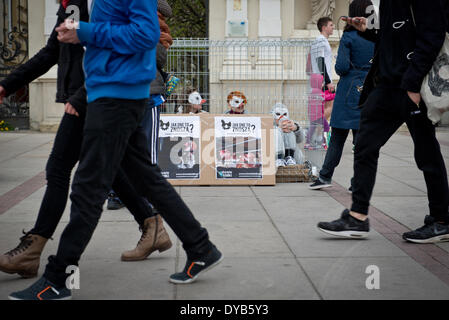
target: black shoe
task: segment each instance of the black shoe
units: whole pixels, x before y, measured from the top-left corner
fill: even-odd
[[[345,209],[342,213],[340,219],[330,222],[322,222],[318,223],[318,229],[330,235],[352,238],[364,238],[368,235],[369,229],[369,218],[364,221],[359,220],[351,216],[348,209]]]
[[[402,235],[404,240],[416,243],[436,243],[440,242],[449,241],[449,225],[445,225],[437,222],[435,220],[432,216],[427,215],[424,220],[425,225],[413,231],[407,232]]]
[[[319,178],[317,179],[316,179],[314,183],[309,186],[309,189],[314,190],[319,190],[325,188],[331,187],[333,186],[329,183],[322,182]]]
[[[183,271],[179,273],[172,274],[169,279],[170,282],[178,284],[184,284],[191,283],[196,280],[199,275],[209,270],[217,265],[223,260],[223,256],[221,252],[214,246],[207,255],[195,261],[187,260],[185,267]]]
[[[126,207],[125,206],[118,197],[114,194],[110,194],[108,197],[107,209],[110,210],[118,210],[124,207]]]
[[[72,298],[70,290],[65,287],[57,288],[49,281],[45,277],[41,277],[38,281],[26,289],[22,291],[11,293],[8,298],[11,300],[68,300]]]

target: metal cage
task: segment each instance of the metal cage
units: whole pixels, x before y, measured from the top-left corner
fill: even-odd
[[[304,141],[300,147],[305,150],[306,158],[319,168],[323,161],[326,147],[324,142],[326,137],[323,133],[323,125],[311,120],[316,120],[317,116],[312,114],[317,108],[310,108],[315,104],[324,104],[324,94],[312,91],[309,64],[312,41],[302,40],[227,40],[221,41],[204,39],[175,39],[168,52],[168,59],[165,71],[169,74],[181,79],[173,94],[169,96],[161,111],[167,113],[175,113],[189,105],[188,100],[188,93],[195,88],[206,101],[202,106],[203,110],[215,114],[221,114],[229,110],[228,95],[232,92],[238,91],[245,96],[247,101],[245,108],[249,114],[269,114],[276,103],[281,103],[288,107],[291,120],[299,122],[304,132]]]

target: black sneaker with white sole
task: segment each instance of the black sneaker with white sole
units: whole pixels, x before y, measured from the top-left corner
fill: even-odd
[[[314,190],[319,190],[325,188],[332,187],[332,184],[324,182],[322,182],[319,178],[315,180],[314,183],[309,186],[309,189]]]
[[[209,252],[209,253],[202,257],[194,261],[188,259],[185,266],[183,271],[178,273],[172,274],[169,279],[170,282],[178,284],[184,284],[191,283],[195,281],[199,275],[209,270],[219,264],[223,260],[223,256],[221,252],[214,246]]]
[[[44,277],[42,277],[28,288],[18,292],[11,293],[8,298],[11,300],[69,300],[72,298],[70,290],[65,287],[58,288]]]
[[[355,238],[359,239],[364,238],[368,235],[369,231],[369,218],[364,221],[359,220],[351,216],[348,209],[345,209],[342,213],[340,219],[330,222],[322,222],[318,223],[318,229],[328,234],[335,236],[351,238]]]
[[[432,216],[427,215],[424,220],[425,225],[413,231],[407,232],[403,234],[403,239],[410,242],[417,243],[435,243],[449,241],[449,225],[436,222]]]

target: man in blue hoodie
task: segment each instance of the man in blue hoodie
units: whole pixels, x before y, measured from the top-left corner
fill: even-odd
[[[90,23],[67,21],[57,29],[59,41],[66,43],[82,43],[86,48],[84,64],[88,105],[79,165],[73,180],[71,197],[72,203],[70,221],[62,233],[56,256],[50,256],[43,277],[23,291],[12,293],[9,298],[17,300],[58,300],[71,298],[71,292],[66,286],[66,271],[69,266],[77,265],[98,223],[105,200],[120,166],[124,170],[140,194],[146,196],[170,225],[174,225],[187,253],[187,262],[183,271],[169,276],[172,283],[189,283],[195,280],[200,273],[216,265],[222,260],[223,256],[210,241],[207,232],[193,216],[191,212],[173,188],[162,175],[158,167],[151,164],[144,132],[140,126],[149,96],[151,82],[155,77],[156,67],[155,54],[160,35],[156,0],[96,0],[93,5]]]

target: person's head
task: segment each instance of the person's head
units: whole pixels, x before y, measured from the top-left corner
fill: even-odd
[[[276,124],[277,125],[279,125],[281,121],[290,119],[289,118],[289,112],[287,106],[281,103],[276,103],[272,108],[271,113]]]
[[[188,98],[188,102],[190,105],[190,111],[195,113],[199,112],[202,108],[202,105],[207,101],[205,100],[204,100],[197,90],[194,90],[190,92]]]
[[[157,9],[159,13],[161,13],[165,18],[169,18],[172,17],[172,9],[171,7],[166,0],[158,0],[158,5]]]
[[[242,93],[238,91],[233,91],[228,95],[227,100],[228,106],[233,112],[238,113],[243,113],[247,102],[246,96]]]
[[[354,0],[350,3],[349,7],[349,11],[348,16],[351,17],[363,17],[367,18],[369,17],[371,13],[367,13],[367,7],[372,6],[373,4],[371,0]],[[346,25],[343,31],[349,31],[356,30],[355,28],[347,24]]]
[[[334,25],[332,19],[328,17],[323,17],[319,19],[317,23],[318,31],[319,29],[320,33],[326,37],[328,37],[333,34],[334,29]]]

